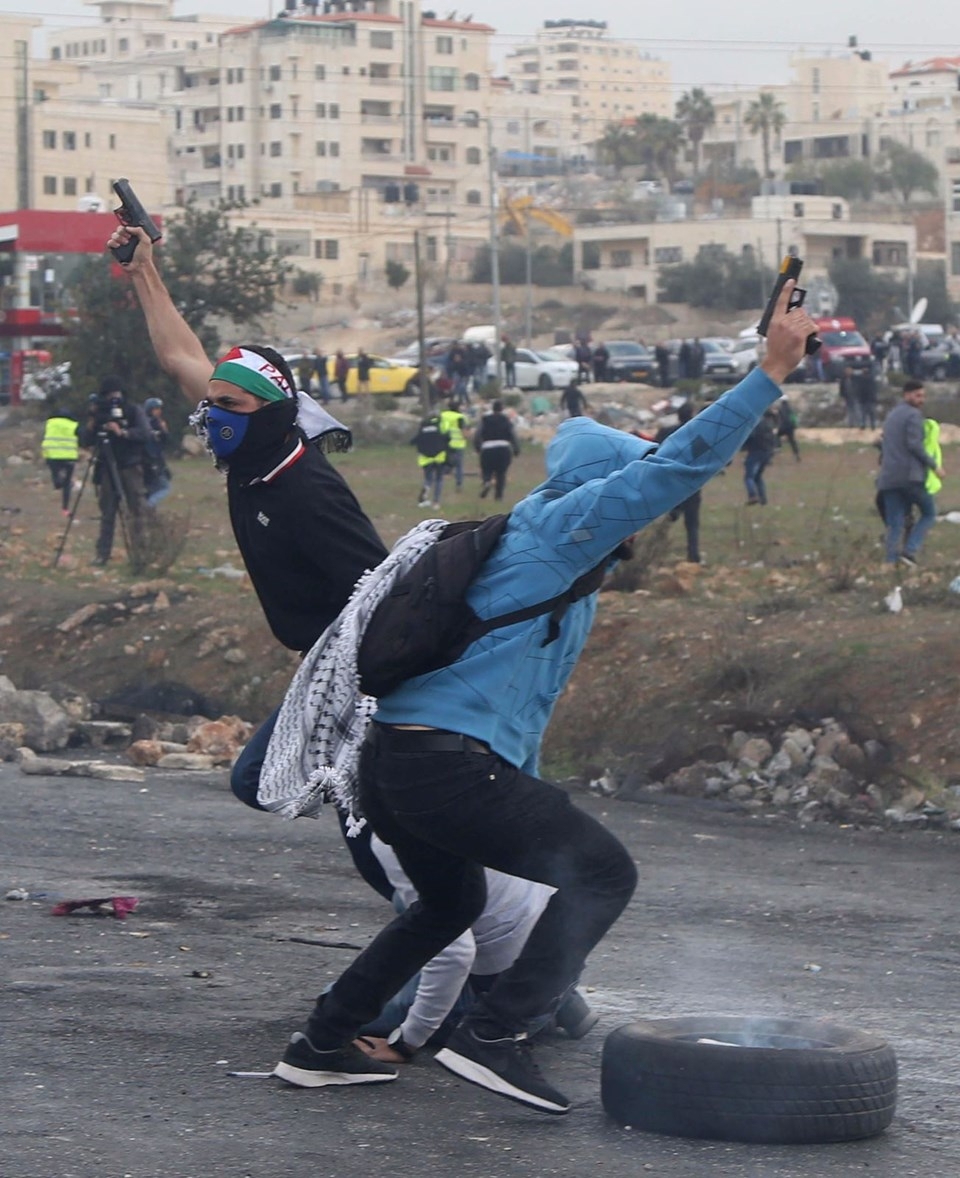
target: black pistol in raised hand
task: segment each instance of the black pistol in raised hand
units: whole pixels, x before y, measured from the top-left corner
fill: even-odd
[[[138,227],[144,230],[153,243],[161,239],[162,233],[133,191],[128,179],[122,178],[113,182],[112,187],[121,203],[119,208],[114,210],[117,219],[124,225],[130,227]],[[130,263],[139,241],[133,236],[130,240],[116,247],[110,248],[118,263]]]
[[[771,295],[758,325],[757,331],[760,336],[767,337],[771,320],[785,283],[791,279],[798,282],[803,266],[802,260],[794,255],[787,254],[783,260]],[[792,293],[788,310],[802,306],[806,296],[806,289],[797,286]],[[814,332],[807,337],[805,350],[807,355],[812,355],[821,347],[821,341]]]

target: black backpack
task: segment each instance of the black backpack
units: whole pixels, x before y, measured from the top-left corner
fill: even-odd
[[[488,619],[480,619],[465,601],[465,593],[502,534],[509,517],[503,513],[481,521],[466,521],[449,524],[403,578],[399,578],[370,618],[356,657],[362,692],[381,699],[407,680],[452,664],[470,644],[490,631],[546,614],[551,614],[542,646],[547,646],[559,636],[560,623],[572,603],[596,591],[604,579],[607,559],[575,581],[566,591],[548,600]]]

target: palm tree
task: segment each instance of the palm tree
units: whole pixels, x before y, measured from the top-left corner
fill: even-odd
[[[702,88],[697,87],[683,94],[676,104],[676,120],[683,128],[693,151],[693,163],[695,175],[699,173],[700,146],[707,129],[715,124],[716,115],[712,101]]]
[[[768,178],[772,175],[770,165],[771,135],[779,135],[786,122],[783,106],[771,92],[761,92],[758,98],[749,104],[744,114],[744,122],[751,134],[761,134],[764,171],[764,177]]]
[[[598,158],[604,162],[609,162],[618,176],[624,167],[637,161],[637,143],[635,130],[632,126],[613,122],[607,124],[601,137],[597,141],[595,147]]]
[[[676,177],[676,159],[681,149],[683,138],[683,131],[680,125],[672,120],[649,113],[638,117],[635,122],[635,134],[640,161],[648,167],[655,169],[672,185]]]

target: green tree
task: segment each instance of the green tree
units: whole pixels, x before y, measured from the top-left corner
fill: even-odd
[[[734,255],[722,246],[707,246],[701,248],[695,261],[664,268],[658,276],[658,299],[662,302],[686,303],[690,306],[725,311],[753,310],[759,306],[760,292],[771,288],[774,280],[773,272],[759,266],[754,251],[750,250],[740,255]]]
[[[957,306],[951,299],[948,293],[946,267],[944,262],[930,259],[922,259],[918,261],[914,287],[915,298],[927,297],[928,305],[924,318],[927,322],[944,324],[957,321]]]
[[[388,260],[385,267],[386,277],[389,286],[393,289],[398,290],[408,281],[411,272],[403,263],[393,260]]]
[[[221,329],[229,325],[236,332],[259,334],[261,319],[273,310],[283,285],[293,266],[271,250],[268,238],[255,227],[231,226],[228,206],[201,208],[193,203],[164,224],[164,241],[156,251],[157,263],[173,301],[212,357],[221,350]],[[165,398],[173,423],[186,415],[172,410],[182,399],[158,366],[148,339],[145,323],[130,282],[122,275],[117,275],[110,256],[88,258],[76,268],[65,294],[75,314],[68,316],[70,332],[58,354],[71,363],[74,408],[82,409],[87,396],[96,390],[104,374],[119,375],[135,400],[155,394]]]
[[[596,144],[596,151],[600,162],[611,165],[618,176],[626,166],[636,162],[638,157],[638,148],[635,128],[619,123],[612,122],[607,124],[602,135]]]
[[[905,285],[890,275],[876,270],[866,258],[838,258],[830,263],[829,276],[838,293],[837,314],[853,318],[863,332],[868,334],[895,321],[895,308],[905,302]]]
[[[867,201],[872,198],[877,187],[878,177],[876,171],[868,161],[859,159],[837,160],[824,166],[820,174],[824,195],[840,197],[849,200],[861,199]]]
[[[651,170],[662,175],[672,186],[677,174],[676,161],[682,145],[684,134],[680,125],[672,120],[648,113],[640,116],[635,120],[635,131],[638,153],[638,161]]]
[[[700,147],[706,131],[715,124],[716,114],[712,101],[702,88],[696,87],[682,95],[676,105],[676,120],[681,126],[692,148],[694,175],[699,174],[700,162]]]
[[[531,270],[533,284],[543,286],[564,286],[572,284],[572,248],[568,243],[559,249],[549,245],[539,245],[533,249]],[[500,282],[505,286],[526,284],[526,250],[524,246],[508,242],[501,242],[498,254]],[[485,244],[475,253],[471,273],[471,281],[478,283],[489,283],[491,279],[490,252],[489,246]]]
[[[771,92],[761,92],[757,98],[748,105],[744,115],[744,124],[751,133],[761,136],[764,176],[771,177],[771,143],[773,138],[779,136],[785,124],[786,118],[782,105]]]
[[[927,192],[934,195],[938,192],[939,174],[935,166],[922,154],[900,143],[890,142],[883,152],[883,178],[888,188],[900,194],[905,205],[909,203],[912,193],[916,191]]]

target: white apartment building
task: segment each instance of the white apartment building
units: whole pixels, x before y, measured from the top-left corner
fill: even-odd
[[[681,221],[577,227],[574,238],[576,277],[592,289],[629,294],[650,304],[656,301],[659,271],[666,266],[695,261],[701,249],[722,248],[734,254],[750,253],[762,264],[774,269],[788,249],[794,246],[804,261],[804,280],[825,276],[833,259],[865,257],[878,267],[903,277],[916,256],[916,233],[913,224],[852,220],[847,202],[837,198],[766,196],[754,198],[750,217],[689,219]]]
[[[609,37],[606,22],[574,19],[547,20],[531,42],[519,46],[506,57],[505,71],[517,91],[540,95],[562,94],[569,99],[570,107],[567,141],[573,154],[588,156],[610,122],[619,123],[646,113],[672,118],[674,110],[670,64],[645,53],[637,44]]]

